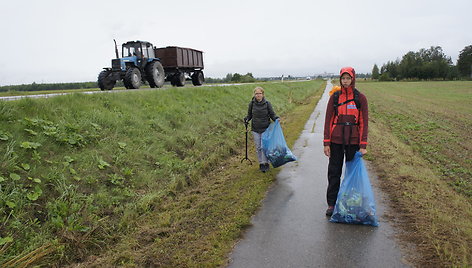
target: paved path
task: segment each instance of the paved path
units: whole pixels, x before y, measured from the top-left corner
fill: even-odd
[[[370,179],[373,183],[380,226],[376,227],[330,223],[324,214],[326,207],[327,168],[328,160],[324,155],[322,147],[324,116],[329,95],[332,85],[328,82],[324,95],[305,126],[305,130],[295,144],[292,151],[298,158],[298,162],[285,165],[280,172],[274,185],[269,191],[261,208],[252,220],[253,226],[248,229],[243,238],[236,246],[231,255],[229,267],[233,268],[294,267],[408,267],[402,256],[398,244],[393,240],[393,228],[383,216],[385,208],[383,195],[377,188],[374,183],[377,178],[370,172]]]

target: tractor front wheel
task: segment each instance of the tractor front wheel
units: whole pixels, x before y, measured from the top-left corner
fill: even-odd
[[[112,78],[112,71],[108,70],[104,70],[99,74],[98,79],[98,84],[101,90],[112,90],[115,85],[116,81],[116,80]]]
[[[138,89],[141,85],[141,79],[142,79],[140,70],[137,68],[132,67],[134,68],[129,68],[126,73],[124,79],[124,84],[127,89]]]

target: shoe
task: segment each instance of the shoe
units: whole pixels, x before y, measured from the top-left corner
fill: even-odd
[[[260,167],[260,171],[265,173],[266,172],[265,165],[266,164],[261,164],[259,165]]]
[[[328,206],[328,209],[326,211],[326,216],[330,216],[328,217],[332,216],[334,210],[334,206]]]
[[[269,163],[265,163],[265,171],[269,171],[270,167]]]

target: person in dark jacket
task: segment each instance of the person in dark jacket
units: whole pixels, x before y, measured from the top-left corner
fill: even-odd
[[[368,120],[368,105],[366,97],[355,88],[355,70],[351,67],[343,67],[340,72],[340,81],[341,87],[339,91],[332,94],[328,102],[326,113],[324,131],[324,154],[329,157],[327,198],[328,208],[326,211],[326,216],[331,216],[335,206],[340,185],[344,156],[346,157],[346,161],[351,161],[356,151],[360,151],[363,155],[367,153]]]
[[[260,171],[265,172],[269,170],[269,164],[267,159],[262,149],[262,133],[267,129],[270,124],[271,119],[274,121],[280,118],[275,114],[275,113],[270,102],[265,99],[264,93],[264,89],[261,87],[256,87],[254,90],[254,95],[250,103],[249,103],[247,116],[243,119],[246,124],[252,119],[251,127],[253,135],[259,163]]]

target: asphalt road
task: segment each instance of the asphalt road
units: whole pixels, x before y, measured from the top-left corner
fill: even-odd
[[[385,195],[375,186],[377,178],[371,171],[369,175],[372,182],[375,196],[380,227],[331,223],[324,213],[327,207],[326,200],[327,174],[328,157],[324,156],[322,146],[324,121],[326,106],[332,85],[328,83],[325,93],[308,121],[302,134],[292,149],[299,161],[284,165],[274,184],[269,191],[263,203],[262,207],[252,219],[252,225],[231,253],[228,268],[298,267],[409,267],[394,236],[394,230],[392,225],[384,215],[386,210]]]

